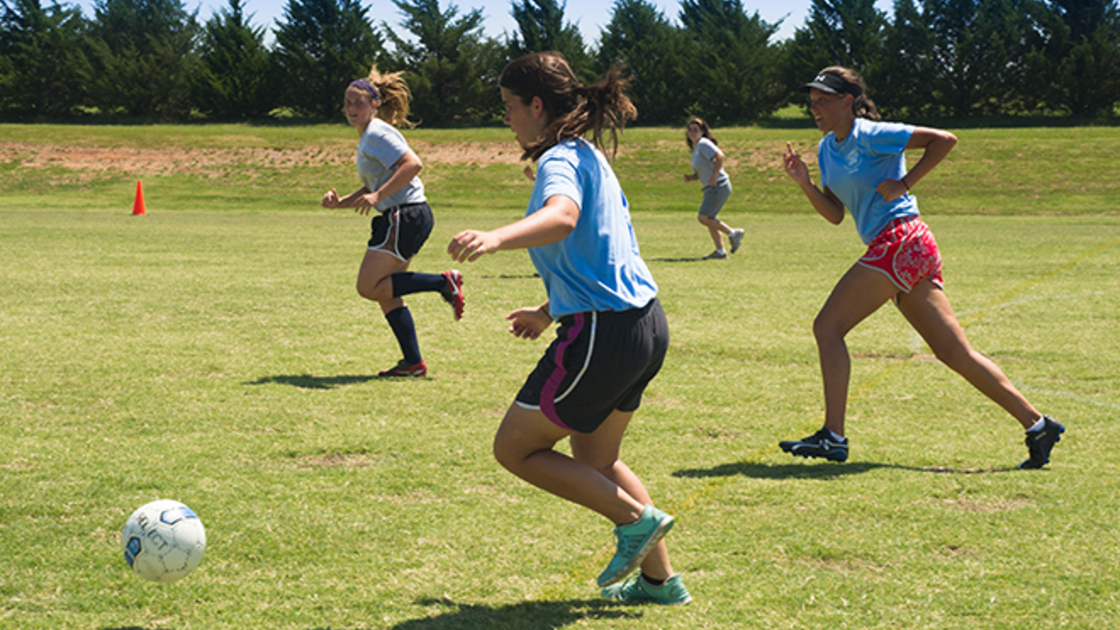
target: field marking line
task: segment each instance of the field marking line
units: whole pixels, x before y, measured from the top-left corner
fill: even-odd
[[[1007,302],[1009,297],[1024,290],[1028,289],[1074,266],[1092,255],[1114,246],[1120,243],[1120,236],[1112,240],[1092,248],[1077,256],[1065,263],[1038,277],[1021,282],[1001,294],[993,300],[968,315],[965,319],[960,321],[962,328],[987,313],[987,311],[1003,303]]]
[[[1067,270],[1093,255],[1120,243],[1120,236],[1109,241],[1091,248],[1061,265],[1037,277],[1020,282],[979,308],[967,312],[967,316],[962,319],[958,313],[958,320],[962,329],[975,322],[992,310],[1012,304],[1044,299],[1054,299],[1055,296],[1048,298],[1028,298],[1013,302],[1008,299],[1012,296],[1033,287]],[[922,359],[920,351],[924,344],[919,335],[912,331],[911,348],[915,350],[912,356],[898,363],[885,366],[850,388],[849,403],[863,395],[875,389],[897,370],[908,363]],[[915,337],[919,340],[916,349],[913,341]],[[1095,292],[1101,294],[1108,292]]]

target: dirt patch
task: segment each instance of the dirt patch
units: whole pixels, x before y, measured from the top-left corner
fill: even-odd
[[[119,171],[140,174],[169,174],[218,175],[235,167],[289,169],[312,166],[343,167],[353,164],[355,149],[332,146],[289,149],[273,148],[239,148],[215,149],[83,147],[60,145],[34,145],[22,143],[0,143],[0,163],[18,162],[24,168],[42,168],[57,167],[81,173],[95,174],[110,171]],[[423,161],[431,163],[478,164],[519,163],[520,153],[514,143],[470,143],[436,144],[414,142],[410,145]]]

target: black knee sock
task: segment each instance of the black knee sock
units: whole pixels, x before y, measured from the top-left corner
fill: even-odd
[[[407,306],[403,306],[386,314],[385,317],[397,340],[406,362],[411,366],[420,363],[422,359],[418,344],[418,340],[411,314]]]
[[[400,272],[391,275],[393,291],[393,298],[420,292],[432,292],[444,290],[447,286],[447,279],[441,274],[406,272]]]

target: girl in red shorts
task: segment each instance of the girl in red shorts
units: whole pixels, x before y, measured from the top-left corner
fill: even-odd
[[[820,130],[826,134],[817,149],[822,181],[819,188],[811,181],[807,166],[787,143],[784,170],[799,185],[815,209],[832,224],[841,224],[847,207],[868,250],[839,281],[814,322],[824,384],[826,412],[824,428],[809,437],[779,443],[782,449],[795,455],[846,461],[849,445],[843,431],[850,375],[850,360],[845,341],[845,334],[891,299],[940,360],[1012,415],[1025,429],[1029,456],[1018,467],[1032,469],[1043,467],[1065,427],[1034,408],[993,362],[971,348],[942,288],[941,259],[932,233],[919,217],[916,200],[909,191],[953,150],[958,138],[944,130],[882,122],[861,77],[850,69],[830,66],[805,86],[811,95],[810,110]],[[923,149],[923,155],[908,171],[903,151],[907,149]]]

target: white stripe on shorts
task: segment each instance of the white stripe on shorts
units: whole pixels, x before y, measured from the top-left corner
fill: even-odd
[[[586,372],[593,356],[597,329],[598,312],[593,311],[590,313],[591,319],[591,326],[588,347],[584,363],[579,372],[573,380],[569,387],[561,394],[554,397],[554,402],[559,403],[574,390]]]

